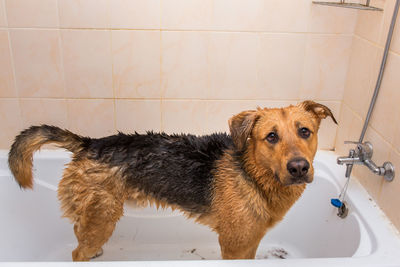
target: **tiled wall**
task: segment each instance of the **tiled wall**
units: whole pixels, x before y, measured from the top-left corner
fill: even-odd
[[[380,166],[386,161],[390,161],[395,165],[397,176],[393,182],[389,183],[379,176],[375,175],[363,166],[354,166],[354,173],[396,226],[400,230],[400,210],[398,206],[400,202],[400,109],[399,103],[400,99],[400,17],[398,17],[380,91],[364,141],[370,141],[374,146],[373,160]],[[340,117],[341,124],[338,131],[336,143],[336,151],[345,156],[352,145],[344,145],[343,141],[347,140],[358,141],[376,82],[392,15],[395,1],[371,1],[374,5],[384,7],[384,12],[359,12],[352,45],[350,62]]]
[[[356,11],[315,6],[308,0],[285,1],[279,0],[0,0],[0,148],[7,149],[18,131],[33,124],[46,123],[68,128],[81,134],[97,137],[112,134],[119,130],[128,132],[149,130],[175,132],[209,133],[215,131],[227,131],[227,118],[245,109],[251,109],[257,106],[280,106],[298,102],[305,99],[313,99],[329,106],[339,116],[357,15]],[[337,127],[328,119],[320,130],[320,148],[333,149]]]

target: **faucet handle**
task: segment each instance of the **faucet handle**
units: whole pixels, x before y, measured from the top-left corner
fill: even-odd
[[[369,142],[367,141],[363,143],[357,145],[357,147],[359,151],[360,157],[362,157],[363,160],[367,159],[371,159],[373,154],[373,145]]]
[[[363,143],[362,142],[352,141],[344,141],[345,144],[355,144],[357,145],[357,149],[356,154],[363,160],[372,158],[373,152],[373,147],[371,143],[367,141]]]

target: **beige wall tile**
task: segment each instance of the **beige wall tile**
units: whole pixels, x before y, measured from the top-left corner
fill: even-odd
[[[256,97],[262,97],[268,99],[278,100],[283,99],[299,99],[304,64],[304,60],[306,41],[306,35],[302,34],[262,34],[261,39],[260,52],[255,56],[258,58],[259,66],[258,72],[259,88]]]
[[[197,30],[208,29],[211,27],[212,20],[212,16],[213,0],[161,0],[161,28],[165,29]]]
[[[309,12],[309,1],[302,0],[300,1],[285,1],[273,0],[269,1],[261,0],[250,0],[246,1],[238,0],[216,0],[213,4],[213,19],[211,29],[241,31],[257,31],[280,32],[304,32],[307,28],[307,19]]]
[[[207,133],[220,132],[229,132],[228,120],[233,116],[243,111],[248,110],[254,110],[258,107],[265,108],[284,107],[293,104],[293,105],[297,104],[297,101],[279,101],[257,100],[211,100],[207,102],[207,120],[208,124],[207,129]]]
[[[388,182],[384,181],[382,187],[382,191],[378,200],[379,205],[391,220],[396,227],[400,230],[400,214],[398,206],[398,203],[400,203],[400,180],[398,176],[398,171],[400,168],[400,154],[392,150],[389,157],[388,161],[392,162],[397,172],[397,176],[392,182]]]
[[[60,46],[60,35],[58,30],[24,30],[10,30],[12,53],[14,61],[17,89],[20,97],[64,97],[64,85]]]
[[[256,109],[257,105],[258,105],[256,100],[211,100],[207,102],[207,133],[221,132],[225,132],[229,133],[228,120],[235,115],[245,110],[252,110]]]
[[[6,12],[5,7],[5,3],[4,1],[6,0],[0,0],[0,27],[6,27],[7,25]]]
[[[381,33],[384,16],[384,12],[372,11],[367,11],[363,12],[359,11],[358,14],[357,22],[355,30],[355,34],[375,43],[379,43],[380,33]],[[383,8],[385,0],[372,0],[370,4],[372,6],[379,7]]]
[[[380,133],[388,142],[393,143],[395,136],[396,127],[399,123],[398,119],[394,119],[395,115],[400,114],[400,107],[399,103],[400,97],[400,92],[399,88],[400,82],[400,77],[399,73],[400,67],[400,56],[392,53],[390,53],[388,57],[382,82],[378,96],[371,118],[370,125]]]
[[[348,151],[347,147],[343,144],[349,137],[349,132],[352,125],[351,125],[353,117],[353,112],[345,105],[347,104],[342,103],[340,111],[340,115],[336,117],[338,123],[338,127],[336,136],[335,145],[335,152],[340,155],[344,155],[348,153]]]
[[[338,128],[336,137],[335,148],[336,153],[343,155],[347,155],[352,145],[344,144],[345,141],[358,141],[360,136],[363,125],[363,120],[357,115],[343,102],[340,113],[340,118],[336,117],[338,120]]]
[[[61,30],[63,59],[65,75],[66,95],[71,98],[113,98],[112,79],[111,39],[111,31],[93,30]]]
[[[8,32],[5,30],[0,30],[0,97],[15,97],[17,96],[12,65],[11,55],[11,51],[9,45],[9,41]]]
[[[383,13],[383,20],[380,31],[378,44],[381,46],[384,46],[386,41],[387,36],[391,21],[396,1],[390,1],[384,0],[380,0],[379,2],[384,10]],[[391,50],[392,48],[393,50],[393,44],[394,38],[392,38]],[[395,28],[395,33],[396,31],[396,26]],[[396,33],[393,34],[396,35]]]
[[[46,124],[53,125],[63,128],[67,128],[67,101],[64,99],[30,99],[26,98],[20,100],[20,104],[22,119],[22,123],[23,129],[34,125]]]
[[[168,98],[206,98],[208,85],[208,68],[209,46],[210,34],[205,32],[162,32],[162,87],[163,97]]]
[[[306,98],[310,96],[316,99],[323,100],[342,100],[346,79],[351,49],[352,37],[344,35],[317,35],[313,34],[308,36],[306,49],[302,87],[300,93],[300,98]]]
[[[397,1],[386,1],[385,10],[385,12],[384,17],[385,15],[383,26],[381,32],[380,43],[383,47],[385,43],[387,38],[388,30],[389,29],[393,13],[394,6],[396,2]],[[399,54],[400,52],[400,28],[398,25],[398,21],[400,20],[400,16],[399,13],[396,19],[396,25],[395,25],[391,43],[390,49],[395,52]]]
[[[375,85],[376,76],[374,75],[376,67],[375,66],[377,57],[380,55],[380,50],[369,42],[354,36],[349,66],[343,99],[343,102],[352,107],[353,110],[359,115],[364,117],[366,115]]]
[[[308,19],[310,13],[311,1],[307,0],[288,1],[276,0],[271,0],[267,1],[262,1],[263,7],[261,15],[257,17],[260,19],[256,22],[263,25],[263,31],[270,32],[306,32],[307,30]],[[241,1],[242,5],[242,8],[245,8],[247,1]],[[228,5],[229,0],[222,0]],[[230,9],[226,9],[227,12]],[[254,4],[253,7],[254,10]]]
[[[396,114],[393,114],[392,121],[396,121],[395,122],[396,127],[394,131],[394,136],[393,143],[392,143],[395,149],[400,153],[400,124],[399,120],[393,118],[400,118],[400,113]]]
[[[107,28],[109,24],[109,17],[108,0],[58,0],[59,13],[60,19],[60,26],[63,28]]]
[[[110,25],[112,28],[123,29],[160,29],[160,10],[161,6],[160,1],[162,0],[109,0],[110,10]]]
[[[58,14],[57,7],[57,0],[5,0],[7,15],[8,23],[9,27],[38,27],[55,28],[59,26]]]
[[[208,97],[212,99],[255,99],[258,97],[262,98],[264,96],[257,94],[258,84],[258,64],[260,57],[259,38],[257,34],[251,33],[214,33],[210,34],[209,70],[210,74],[209,79],[210,79],[209,92]]]
[[[327,6],[318,5],[312,4],[310,14],[308,21],[309,21],[308,28],[308,32],[323,33],[338,33],[353,34],[356,25],[357,19],[357,11],[353,9],[339,8],[334,8]]]
[[[337,134],[338,125],[336,125],[330,117],[325,118],[327,119],[321,121],[320,128],[318,132],[318,149],[321,149],[330,150],[334,149],[335,143],[336,134]],[[316,101],[328,107],[332,112],[334,114],[335,118],[339,118],[339,116],[341,104],[339,101]]]
[[[369,170],[366,166],[354,166],[354,174],[371,195],[375,199],[379,199],[381,192],[383,181],[383,177],[376,175]],[[373,154],[372,159],[378,166],[382,165],[384,161],[388,161],[391,148],[390,144],[385,141],[377,132],[370,127],[368,127],[364,140],[364,142],[368,141],[373,144]]]
[[[108,99],[71,99],[67,101],[68,128],[72,131],[85,136],[96,137],[102,137],[114,134],[116,134],[114,118],[115,120],[114,111],[114,100]]]
[[[113,84],[117,98],[160,98],[160,48],[160,32],[154,31],[112,31],[112,48],[113,70]]]
[[[377,200],[380,194],[382,189],[383,179],[382,177],[374,174],[365,166],[357,165],[356,164],[353,168],[352,175],[354,175],[358,180],[371,196],[372,198]],[[343,166],[344,170],[347,167]]]
[[[247,1],[237,0],[205,0],[201,1],[197,0],[176,0],[168,1],[162,0],[162,23],[161,27],[164,29],[209,30],[237,31],[257,31],[280,32],[305,32],[307,28],[307,18],[309,14],[310,6],[311,2],[307,0],[293,1],[286,1],[274,0],[270,1],[260,0],[251,0]]]
[[[162,100],[162,130],[169,134],[174,133],[187,133],[199,135],[207,133],[207,101],[195,100]]]
[[[126,133],[133,133],[135,132],[144,133],[147,131],[152,131],[159,132],[161,129],[161,100],[135,100],[119,99],[115,101],[116,107],[116,124],[117,130]]]
[[[15,137],[22,129],[21,117],[20,108],[19,104],[18,99],[0,99],[0,119],[1,123],[0,128],[0,149],[9,149]]]
[[[269,29],[271,32],[275,28],[292,26],[294,30],[296,25],[290,25],[290,23],[285,23],[281,20],[276,19],[276,12],[281,12],[285,9],[282,5],[282,1],[246,0],[248,1],[236,0],[214,0],[212,12],[213,15],[211,28],[221,30],[244,31],[260,31]],[[274,2],[275,6],[269,5],[269,2]]]

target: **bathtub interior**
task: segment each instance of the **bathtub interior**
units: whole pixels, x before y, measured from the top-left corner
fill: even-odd
[[[72,224],[66,219],[62,218],[56,192],[56,186],[62,174],[63,167],[69,160],[66,153],[56,153],[51,158],[38,155],[34,157],[34,171],[35,181],[34,190],[20,190],[8,171],[5,154],[0,159],[0,207],[2,211],[0,249],[0,261],[67,261],[71,259],[71,252],[76,245]],[[257,254],[257,258],[319,258],[350,257],[358,253],[361,240],[362,223],[358,217],[356,208],[352,211],[346,219],[341,219],[336,216],[336,211],[330,204],[330,198],[338,196],[339,188],[328,177],[329,173],[316,169],[314,182],[308,186],[302,197],[292,208],[281,223],[267,233],[261,242]],[[220,252],[217,235],[207,227],[187,219],[177,211],[165,210],[157,210],[153,207],[138,209],[126,204],[125,209],[125,216],[120,220],[112,237],[104,247],[104,254],[95,260],[99,261],[118,260],[181,260],[220,259]]]

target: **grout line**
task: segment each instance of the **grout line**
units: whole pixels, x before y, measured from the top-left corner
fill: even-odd
[[[0,0],[3,2],[4,10],[4,14],[7,26],[7,33],[9,49],[11,64],[12,71],[13,75],[13,78],[14,90],[16,94],[16,97],[10,99],[17,99],[18,104],[19,120],[19,124],[20,128],[23,128],[23,119],[21,105],[21,100],[19,97],[19,89],[17,86],[16,77],[15,64],[14,56],[12,48],[11,37],[10,32],[8,28],[8,18],[6,10],[6,5],[5,0]]]
[[[163,66],[162,68],[163,60],[163,51],[162,46],[163,48],[162,29],[162,17],[163,11],[162,7],[163,5],[162,1],[164,1],[165,0],[160,0],[159,3],[160,4],[159,8],[160,13],[159,38],[159,49],[160,57],[159,76],[159,88],[160,104],[159,102],[160,108],[160,112],[159,117],[160,115],[160,120],[159,124],[160,130],[162,133],[164,131],[163,112],[163,104],[164,106],[163,99],[164,94],[163,85]]]
[[[367,39],[363,37],[356,34],[354,34],[354,38],[355,37],[359,39],[368,43],[376,48],[379,48],[384,50],[384,46],[381,46],[381,45]],[[399,56],[400,56],[400,52],[397,52],[389,48],[389,54],[393,54]],[[393,42],[392,42],[390,47],[392,47]]]
[[[65,96],[69,95],[67,93],[67,86],[65,74],[64,54],[63,51],[63,40],[61,35],[61,31],[57,30],[58,34],[58,47],[60,55],[61,72],[63,87],[64,97],[60,97],[60,99],[62,99],[66,100],[68,98]]]
[[[62,37],[61,32],[58,28],[57,30],[58,34],[58,45],[60,56],[60,61],[62,73],[64,97],[63,96],[64,101],[66,99],[67,91],[66,81],[65,74],[64,58],[63,47],[63,41]],[[57,7],[57,11],[58,23],[60,27],[60,17],[58,1],[59,2],[58,0],[56,2]]]
[[[159,19],[160,17],[159,21],[160,25],[159,23],[159,30],[163,29],[162,28],[162,12],[163,14],[162,10],[163,12],[162,7],[162,1],[164,0],[159,0]]]
[[[104,30],[127,31],[154,31],[177,32],[209,32],[232,33],[255,33],[253,34],[259,33],[264,34],[262,33],[269,34],[302,34],[323,35],[327,35],[334,36],[336,35],[351,36],[355,35],[351,33],[341,33],[319,32],[293,32],[258,30],[234,30],[204,29],[166,29],[158,28],[160,29],[154,28],[116,28],[108,27],[102,28],[74,27],[59,27],[8,27],[9,29],[26,30],[52,30],[56,29],[63,30]]]
[[[6,8],[7,10],[5,0],[0,0],[2,2],[3,10],[3,15],[5,19],[5,24],[6,24],[3,28],[3,26],[0,28],[4,29],[8,29],[8,24],[9,26],[7,14]]]
[[[335,152],[336,148],[336,144],[338,136],[339,130],[339,122],[336,126],[336,132],[334,138],[333,149]],[[340,101],[339,114],[338,120],[340,120],[343,110],[343,101]]]
[[[310,44],[310,36],[309,34],[305,34],[305,41],[303,54],[302,61],[303,59],[301,70],[301,74],[300,87],[298,91],[299,96],[302,96],[304,92],[305,88],[304,87],[304,82],[306,71],[306,66],[307,60],[306,55],[307,57],[308,48]]]
[[[159,85],[160,113],[160,131],[164,131],[163,114],[163,99],[164,93],[163,86],[162,80],[163,82],[163,69],[162,65],[163,61],[162,41],[162,33],[160,30],[159,35],[159,41],[160,57],[159,76]],[[161,5],[160,3],[160,7],[161,9]]]
[[[368,128],[376,132],[376,133],[388,147],[392,150],[399,151],[400,154],[400,152],[396,147],[383,136],[382,133],[375,128],[369,123],[367,129],[368,132]],[[350,106],[343,101],[343,103],[353,114],[354,115],[362,121],[364,121],[364,119],[357,114]],[[359,140],[354,140],[357,141]]]
[[[16,79],[15,63],[14,56],[12,48],[11,37],[10,32],[11,31],[7,30],[8,41],[10,57],[11,61],[11,65],[13,76],[14,89],[17,97],[19,97],[20,93],[19,92],[19,88],[17,86],[17,81],[16,83],[17,77]]]
[[[114,81],[114,63],[113,52],[112,31],[109,31],[110,48],[111,66],[111,78],[112,84],[111,82],[113,97],[113,104],[114,122],[114,130],[117,131],[117,124],[116,103],[116,92]]]
[[[59,2],[60,1],[56,0],[56,9],[57,15],[58,27],[56,28],[60,29],[61,27],[60,15]]]
[[[272,99],[261,99],[263,98],[255,99],[217,99],[195,98],[164,98],[160,97],[156,98],[129,98],[117,97],[116,100],[128,100],[145,101],[143,100],[150,101],[161,101],[159,100],[168,101],[182,101],[180,102],[187,101],[226,101],[230,102],[245,101],[266,101],[274,103],[279,102],[277,103],[288,102],[301,102],[305,100],[301,99],[278,99],[280,100]],[[87,98],[83,97],[79,98],[67,97],[19,97],[19,98],[24,99],[55,99],[78,100],[111,100],[114,98],[103,98],[99,97],[93,98]],[[324,103],[328,102],[341,103],[341,100],[326,100],[314,99],[314,101]],[[18,98],[18,97],[1,97],[0,99],[14,99]]]

